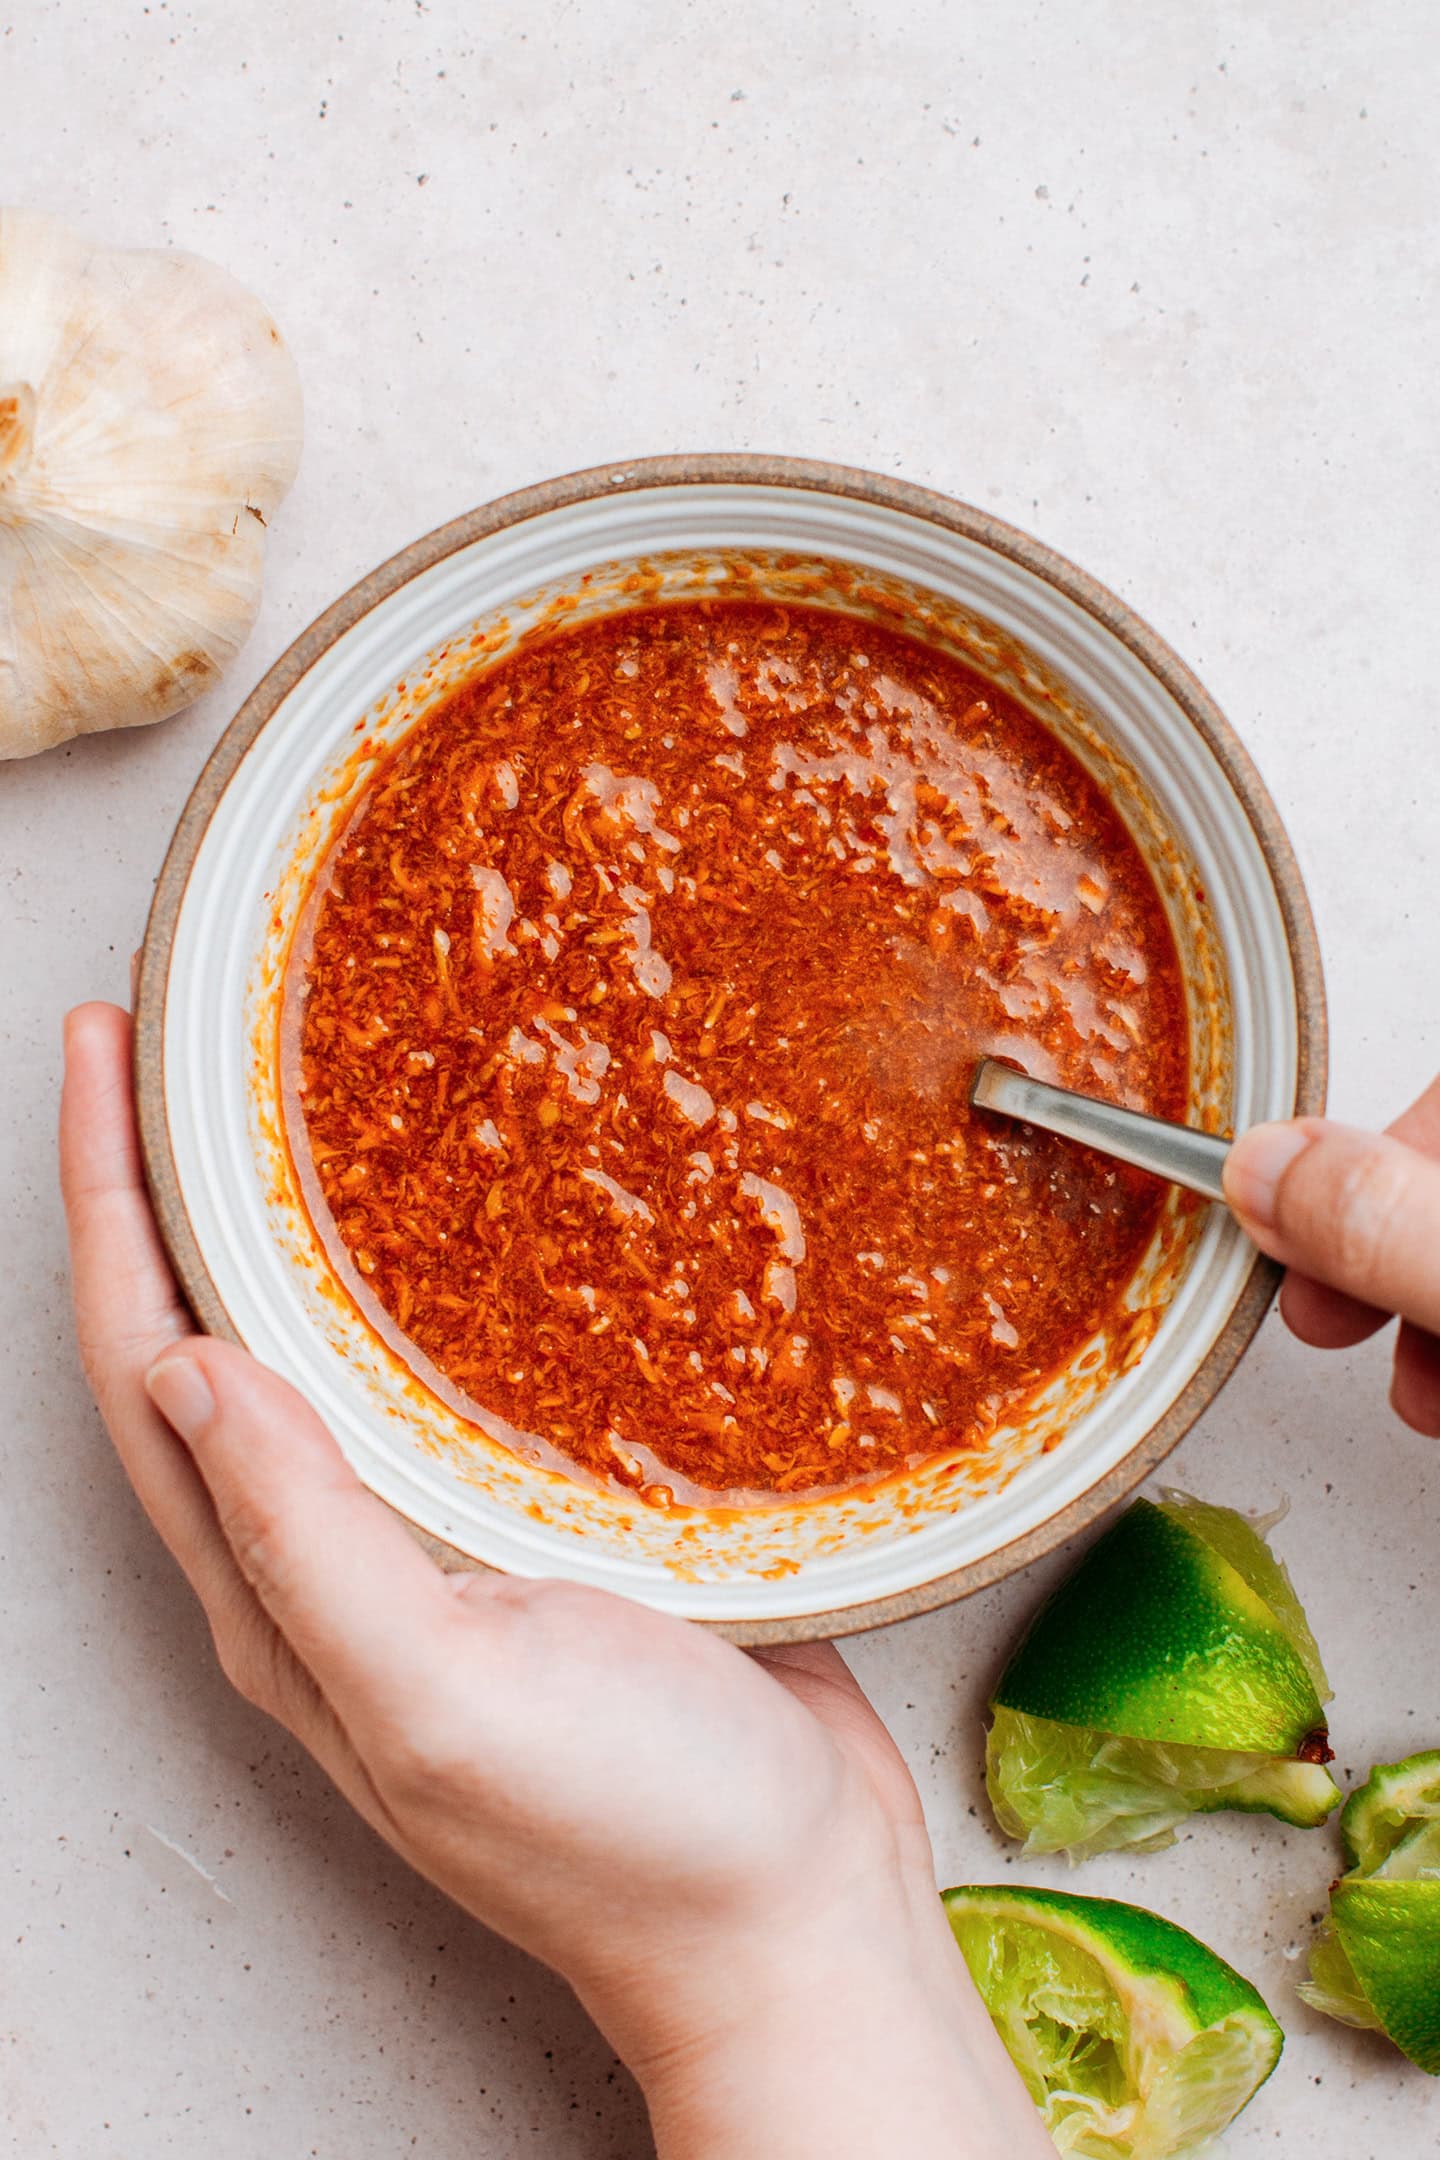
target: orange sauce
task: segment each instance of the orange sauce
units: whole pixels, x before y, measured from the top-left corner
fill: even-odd
[[[813,1493],[881,1478],[986,1439],[1114,1313],[1156,1226],[1162,1189],[1139,1174],[967,1108],[975,1057],[1008,1054],[1036,1073],[1166,1116],[1184,1115],[1189,1040],[1181,971],[1162,901],[1124,822],[1080,763],[1020,705],[947,654],[886,627],[834,612],[732,601],[645,607],[538,635],[454,689],[388,756],[325,865],[288,992],[290,1138],[322,1233],[360,1303],[454,1387],[552,1460],[635,1487],[653,1504]]]

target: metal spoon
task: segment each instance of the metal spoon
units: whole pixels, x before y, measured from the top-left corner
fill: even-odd
[[[1221,1173],[1231,1143],[1217,1136],[1134,1111],[1034,1079],[1004,1063],[982,1057],[977,1066],[969,1096],[971,1105],[1004,1114],[1075,1141],[1219,1202],[1224,1200]]]

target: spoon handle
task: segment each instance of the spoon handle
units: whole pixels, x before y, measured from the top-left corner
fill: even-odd
[[[974,1106],[1004,1114],[1083,1144],[1214,1200],[1224,1200],[1221,1173],[1230,1143],[1218,1136],[1156,1118],[1039,1081],[992,1059],[980,1060],[972,1084],[969,1099]]]

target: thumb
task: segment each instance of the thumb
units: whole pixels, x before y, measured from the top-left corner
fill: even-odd
[[[1440,1162],[1388,1135],[1373,1134],[1315,1118],[1255,1127],[1235,1141],[1223,1175],[1227,1200],[1252,1239],[1270,1256],[1387,1313],[1398,1313],[1423,1329],[1440,1333]]]
[[[414,1698],[417,1660],[431,1644],[448,1602],[443,1578],[395,1516],[365,1490],[313,1409],[286,1382],[231,1344],[195,1337],[166,1349],[145,1375],[150,1398],[185,1444],[209,1492],[221,1528],[241,1571],[269,1617],[344,1719]]]

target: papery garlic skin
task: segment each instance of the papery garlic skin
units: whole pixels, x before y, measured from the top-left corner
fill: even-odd
[[[148,723],[176,711],[216,681],[244,643],[259,605],[266,524],[294,478],[302,441],[302,399],[295,364],[267,310],[227,272],[193,254],[96,248],[56,218],[0,208],[0,758],[28,755],[83,732]]]

